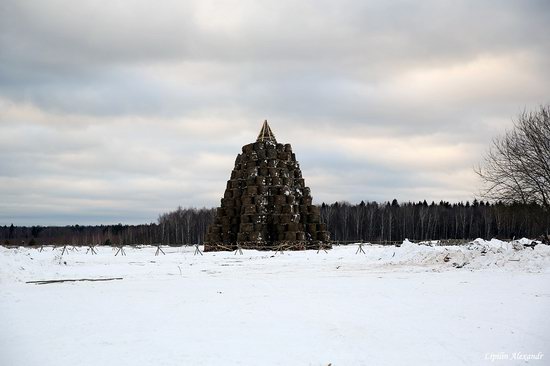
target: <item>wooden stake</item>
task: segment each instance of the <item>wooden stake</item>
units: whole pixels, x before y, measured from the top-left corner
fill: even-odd
[[[195,244],[195,250],[194,255],[200,254],[202,256],[203,254],[200,249],[198,244]]]
[[[283,249],[283,245],[280,245],[276,248],[275,255],[279,252],[282,254],[284,254]]]
[[[126,256],[126,254],[124,250],[123,246],[120,246],[115,254],[116,257],[119,253],[120,251],[121,256]]]
[[[157,249],[155,253],[155,256],[158,256],[161,252],[164,256],[165,254],[165,253],[161,248],[160,246],[157,246]]]

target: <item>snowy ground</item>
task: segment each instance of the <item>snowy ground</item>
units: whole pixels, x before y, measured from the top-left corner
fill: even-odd
[[[126,248],[126,256],[115,256],[112,248],[98,248],[98,255],[86,254],[86,249],[72,250],[61,257],[61,249],[0,248],[0,365],[330,365],[481,365],[550,364],[550,247],[544,245],[523,249],[523,245],[480,241],[460,247],[435,247],[405,243],[400,247],[365,246],[366,254],[356,254],[357,245],[336,247],[327,253],[314,251],[281,253],[244,251],[244,255],[229,253],[209,253],[194,256],[194,248],[165,248],[166,255],[154,256],[156,247]],[[124,279],[104,282],[70,282],[39,285],[25,283],[32,280],[99,278],[120,277]]]

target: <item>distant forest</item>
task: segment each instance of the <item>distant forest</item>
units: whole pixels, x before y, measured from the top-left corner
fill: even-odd
[[[451,204],[443,201],[437,204],[433,202],[400,203],[395,200],[386,203],[364,202],[354,205],[344,202],[320,205],[322,221],[326,223],[331,234],[332,240],[341,242],[358,241],[383,242],[401,241],[406,238],[410,240],[420,240],[494,238],[509,239],[522,237],[535,238],[548,234],[550,226],[550,215],[541,205],[516,203],[512,204],[479,202]],[[204,208],[200,209],[192,208],[180,209],[160,215],[156,223],[138,225],[62,226],[50,227],[34,226],[30,227],[12,226],[0,226],[0,240],[3,245],[65,245],[129,245],[148,244],[177,245],[202,243],[207,226],[213,221],[215,209]]]

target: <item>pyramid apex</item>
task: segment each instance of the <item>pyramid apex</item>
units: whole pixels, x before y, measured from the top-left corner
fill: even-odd
[[[276,143],[276,140],[274,135],[269,125],[267,120],[266,119],[263,123],[262,127],[257,139],[257,142],[271,141]]]

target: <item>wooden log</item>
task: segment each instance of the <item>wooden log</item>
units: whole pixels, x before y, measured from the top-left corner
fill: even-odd
[[[265,215],[250,215],[250,222],[254,223],[255,224],[263,223],[263,224],[267,223],[267,216]]]
[[[278,152],[277,156],[279,160],[283,161],[287,161],[291,159],[290,158],[291,154],[283,151],[282,152]]]
[[[291,217],[291,222],[300,223],[304,224],[304,220],[303,218],[304,216],[298,213],[293,213]]]
[[[92,278],[70,279],[62,279],[44,280],[30,281],[26,281],[26,283],[31,284],[35,284],[39,285],[56,283],[71,282],[78,282],[87,281],[91,282],[106,281],[121,280],[124,278],[120,277],[115,277],[111,278]]]
[[[255,204],[253,196],[247,193],[242,196],[241,195],[242,204],[245,205],[251,205]]]
[[[277,159],[277,152],[276,150],[272,148],[268,148],[266,151],[266,155],[268,159]]]
[[[280,206],[285,205],[287,200],[287,196],[283,195],[278,195],[274,197],[274,205],[276,206]]]
[[[285,204],[281,206],[283,215],[284,214],[290,214],[294,213],[293,210],[293,206],[288,204]]]
[[[285,240],[294,241],[295,241],[297,237],[297,233],[296,232],[286,231],[285,234]]]
[[[239,232],[245,232],[249,233],[254,231],[254,224],[252,223],[241,223],[240,225]]]
[[[227,198],[229,199],[224,198],[223,200],[222,198],[222,207],[235,207],[236,205],[236,200],[232,198]]]
[[[263,223],[259,222],[261,223],[254,223],[254,232],[267,232],[267,224]]]
[[[254,241],[264,241],[265,239],[265,238],[262,232],[252,232],[254,233],[250,233],[248,237],[249,237],[249,240]]]
[[[317,215],[308,214],[307,218],[308,222],[317,224],[320,223],[320,217],[321,216]]]
[[[309,214],[318,215],[320,215],[320,209],[319,207],[314,205],[310,205],[309,207],[308,205],[308,210]]]
[[[254,177],[254,180],[257,175],[258,177],[258,167],[254,166],[246,169],[246,173],[245,173],[247,178],[251,178]]]
[[[246,190],[246,194],[250,196],[254,196],[258,194],[258,187],[254,185],[249,185]]]
[[[291,222],[292,222],[293,216],[292,214],[282,214],[280,215],[279,216],[279,222],[282,224],[287,224]]]
[[[324,242],[330,242],[330,233],[327,231],[322,231],[317,233],[317,239]]]
[[[271,181],[273,186],[279,186],[283,184],[282,179],[280,177],[276,176],[272,177],[271,176]]]
[[[252,215],[256,214],[257,213],[257,209],[255,205],[250,204],[245,206],[245,214]]]
[[[315,223],[308,223],[306,227],[307,228],[307,232],[311,234],[315,234],[318,230],[317,229],[317,224]]]
[[[304,230],[304,226],[299,223],[293,222],[287,224],[288,231],[300,231]]]
[[[312,203],[312,198],[310,197],[303,196],[301,200],[301,204],[304,205],[310,206]]]
[[[246,155],[254,151],[254,143],[253,143],[242,146],[242,151],[245,156]]]

